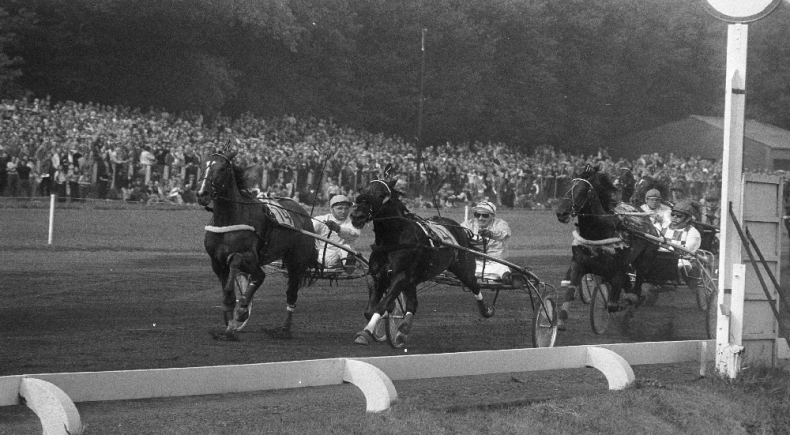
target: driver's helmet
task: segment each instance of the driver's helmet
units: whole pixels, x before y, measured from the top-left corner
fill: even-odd
[[[693,206],[689,202],[681,201],[672,208],[672,212],[677,212],[682,213],[689,217],[693,217],[695,213]]]

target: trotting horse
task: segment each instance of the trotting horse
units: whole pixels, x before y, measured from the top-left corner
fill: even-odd
[[[225,151],[213,154],[205,163],[197,194],[198,203],[207,207],[213,201],[212,224],[206,227],[205,248],[211,259],[212,268],[221,283],[224,295],[223,304],[227,327],[224,338],[236,340],[238,328],[249,318],[249,306],[257,289],[262,285],[266,276],[261,266],[282,258],[288,273],[288,285],[286,293],[287,309],[285,320],[278,333],[285,338],[290,335],[293,312],[297,301],[299,287],[305,280],[307,269],[317,264],[317,251],[312,237],[278,224],[273,214],[288,215],[295,228],[310,232],[314,231],[310,217],[300,205],[289,199],[271,200],[267,206],[244,192],[244,170],[233,163],[236,152]],[[234,288],[235,276],[241,272],[249,274],[249,284],[237,302]]]
[[[653,262],[658,245],[635,235],[642,232],[657,236],[657,232],[649,220],[639,216],[626,216],[622,218],[615,214],[616,211],[636,212],[637,210],[631,206],[613,201],[616,188],[605,174],[596,171],[588,172],[579,177],[573,179],[570,188],[558,206],[556,213],[558,220],[563,223],[567,223],[574,217],[578,218],[578,232],[574,232],[573,257],[571,268],[571,285],[579,286],[583,274],[590,273],[600,276],[611,285],[612,290],[609,299],[609,311],[616,311],[620,309],[619,300],[623,288],[636,296],[635,303],[641,295],[641,285]],[[636,280],[632,288],[628,272],[633,268],[636,272]]]
[[[369,299],[365,314],[370,323],[355,336],[355,343],[368,344],[375,340],[373,332],[384,314],[394,306],[399,295],[403,294],[405,301],[405,316],[395,335],[395,344],[403,344],[407,340],[417,308],[417,285],[434,277],[445,270],[452,272],[475,296],[480,314],[486,319],[494,315],[494,308],[486,306],[475,275],[475,261],[474,254],[432,242],[420,223],[429,222],[440,226],[453,235],[459,245],[471,249],[467,232],[455,221],[445,218],[434,218],[426,221],[409,212],[400,199],[401,193],[395,189],[395,181],[373,180],[359,191],[351,217],[353,226],[361,229],[368,222],[372,222],[375,239],[370,260],[370,271],[375,283],[369,290]]]

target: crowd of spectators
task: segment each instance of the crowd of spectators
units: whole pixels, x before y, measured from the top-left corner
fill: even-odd
[[[647,154],[635,160],[614,159],[603,149],[592,155],[576,154],[543,145],[527,154],[498,143],[447,144],[416,151],[414,145],[400,138],[360,131],[325,120],[287,116],[268,120],[248,115],[233,120],[222,117],[208,121],[199,115],[183,114],[178,116],[162,111],[84,103],[31,99],[2,101],[0,107],[0,195],[25,198],[57,194],[59,201],[110,200],[187,203],[194,202],[200,163],[228,141],[239,152],[234,162],[249,169],[247,184],[260,192],[294,198],[306,204],[326,203],[332,195],[343,194],[353,198],[357,189],[379,174],[388,163],[394,165],[393,173],[400,177],[399,186],[416,207],[452,207],[486,198],[503,207],[545,208],[564,194],[575,170],[590,162],[614,176],[627,169],[636,176],[651,175],[686,184],[690,196],[699,198],[721,182],[721,163],[687,156]]]

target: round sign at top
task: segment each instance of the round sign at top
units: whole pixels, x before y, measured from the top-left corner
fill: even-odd
[[[724,21],[734,23],[747,23],[756,21],[765,17],[771,13],[783,0],[703,0],[706,10],[712,15]]]

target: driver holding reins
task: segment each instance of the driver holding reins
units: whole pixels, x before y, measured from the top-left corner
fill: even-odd
[[[691,252],[696,252],[699,248],[701,244],[701,236],[698,230],[692,225],[695,210],[689,202],[685,201],[678,203],[672,208],[670,222],[660,230],[661,235],[666,243],[670,245],[674,245],[682,247]],[[696,269],[695,264],[681,257],[678,261],[678,267],[682,276],[691,290],[695,290],[697,286],[697,279],[700,275],[700,271]],[[667,253],[668,249],[662,247],[658,250]],[[685,253],[680,252],[681,255]]]
[[[346,195],[333,195],[330,201],[330,213],[322,216],[317,216],[314,221],[315,233],[352,250],[352,245],[360,236],[360,230],[353,227],[349,216],[352,203]],[[319,261],[325,268],[352,267],[356,258],[348,255],[348,251],[320,240],[316,239],[316,245]]]
[[[670,221],[670,214],[671,212],[670,208],[662,203],[662,195],[658,189],[651,189],[646,193],[645,202],[641,207],[641,210],[648,213],[652,224],[660,231],[662,227],[669,225]]]
[[[508,244],[511,233],[508,223],[504,220],[496,217],[496,206],[488,201],[481,201],[472,208],[473,218],[462,223],[463,227],[471,231],[474,237],[473,242],[483,245],[485,254],[502,260],[507,256]],[[514,282],[514,277],[524,278],[519,275],[513,274],[509,266],[479,257],[475,257],[476,266],[475,275],[480,278],[501,280],[511,284],[520,286],[524,283]]]

